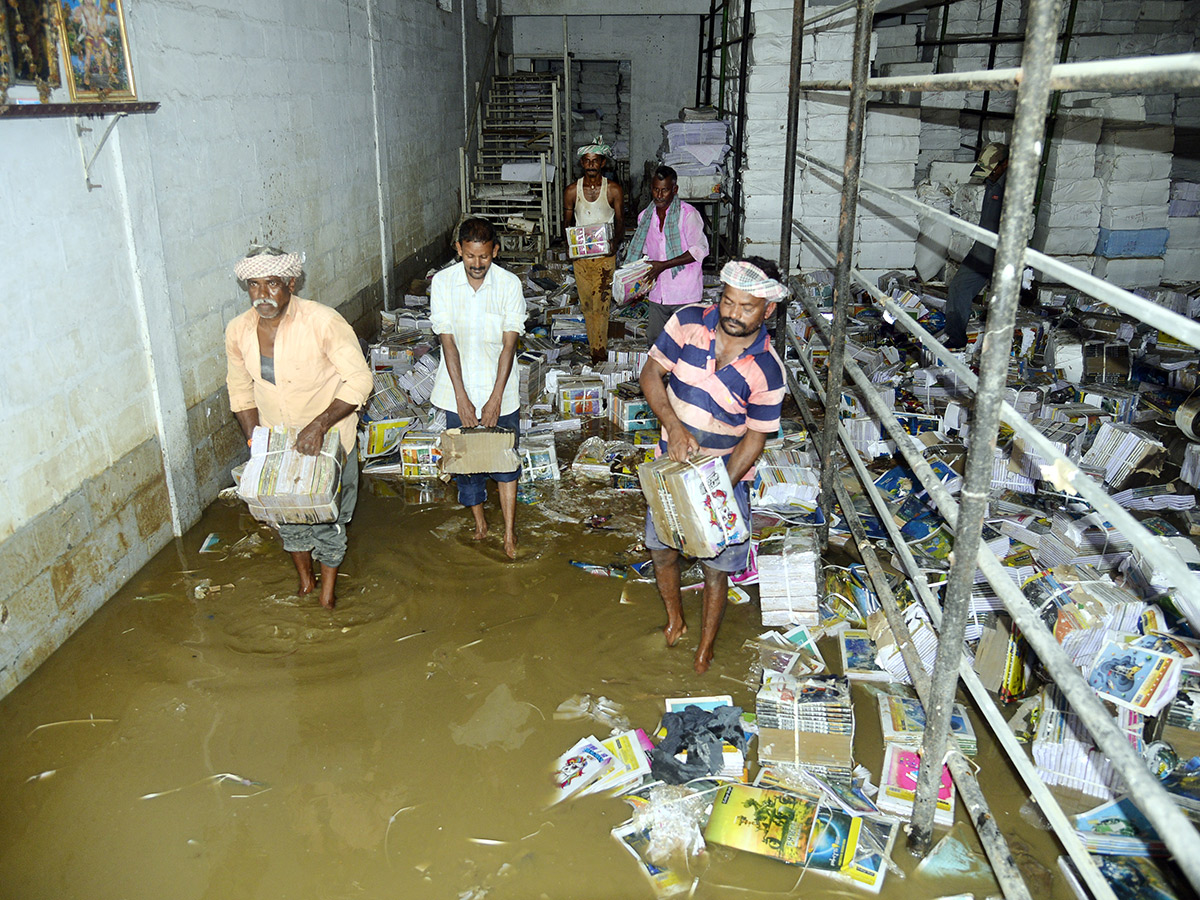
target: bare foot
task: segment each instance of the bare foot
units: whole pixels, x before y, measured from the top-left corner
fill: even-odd
[[[681,636],[687,633],[687,626],[682,620],[677,623],[669,622],[662,630],[668,647],[675,646]]]
[[[714,655],[711,648],[706,651],[702,650],[698,650],[694,659],[694,669],[697,674],[704,674],[709,668]]]
[[[473,539],[476,541],[482,541],[487,537],[488,531],[488,527],[485,521],[482,525],[477,524],[474,532]]]
[[[316,581],[310,578],[306,580],[302,578],[299,585],[298,592],[298,596],[304,596],[312,592],[316,587]]]
[[[504,541],[504,553],[511,559],[516,559],[516,542],[514,534],[506,534]]]
[[[321,582],[320,603],[325,609],[332,610],[336,602],[335,592],[338,573],[338,567],[321,564]]]
[[[336,603],[336,599],[331,588],[329,591],[322,590],[320,597],[320,602],[321,606],[328,610],[334,609]]]

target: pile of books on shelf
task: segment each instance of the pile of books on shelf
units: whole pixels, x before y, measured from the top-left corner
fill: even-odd
[[[762,623],[769,626],[792,624],[814,626],[819,624],[819,548],[815,529],[801,526],[787,528],[762,540],[756,550]]]
[[[849,680],[843,676],[832,675],[795,677],[766,671],[756,697],[756,712],[759,731],[759,759],[761,763],[785,763],[799,766],[821,777],[844,783],[851,780],[854,722]]]

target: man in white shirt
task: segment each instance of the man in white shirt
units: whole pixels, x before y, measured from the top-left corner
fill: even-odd
[[[484,219],[472,218],[461,223],[455,248],[462,261],[434,275],[431,285],[431,321],[443,349],[431,397],[432,404],[446,411],[447,427],[499,427],[513,430],[519,441],[519,406],[518,379],[511,376],[518,338],[524,330],[525,303],[520,279],[492,263],[500,249],[494,227]],[[504,549],[509,559],[517,556],[514,528],[518,468],[512,472],[456,475],[459,502],[471,509],[475,522],[475,540],[483,540],[489,532],[483,509],[488,477],[497,482],[505,530]]]

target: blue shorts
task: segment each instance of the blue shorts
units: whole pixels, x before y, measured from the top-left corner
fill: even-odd
[[[516,481],[520,478],[521,468],[519,465],[514,471],[505,473],[479,473],[454,475],[458,491],[458,499],[461,505],[468,507],[479,505],[486,500],[486,483],[489,477],[498,483]],[[498,418],[496,427],[514,431],[514,450],[519,446],[519,409],[508,414],[502,415]],[[461,419],[456,411],[444,410],[448,429],[461,427]]]
[[[732,574],[744,570],[747,566],[751,543],[749,539],[739,543],[728,546],[715,557],[699,559],[703,567]],[[749,481],[740,481],[734,487],[733,493],[745,522],[750,524]],[[674,549],[663,543],[659,538],[648,509],[647,511],[644,542],[649,550],[661,550]]]

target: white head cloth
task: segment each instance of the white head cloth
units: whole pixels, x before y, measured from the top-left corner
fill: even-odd
[[[720,278],[723,283],[747,292],[754,296],[762,298],[769,302],[778,300],[789,295],[789,289],[778,281],[769,277],[765,272],[753,264],[743,260],[731,260],[721,269]]]
[[[252,248],[251,253],[235,264],[234,270],[236,278],[241,281],[258,278],[277,277],[285,279],[297,278],[302,274],[304,258],[303,254],[282,252],[269,249],[255,253],[256,248]]]

